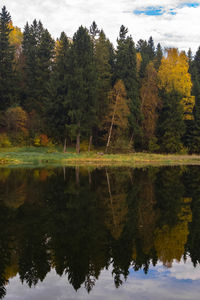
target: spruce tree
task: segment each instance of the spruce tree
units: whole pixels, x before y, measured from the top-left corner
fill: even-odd
[[[137,50],[141,55],[142,60],[141,61],[140,70],[139,75],[140,73],[140,79],[143,79],[145,76],[146,68],[150,61],[154,60],[155,54],[155,50],[154,43],[152,37],[150,37],[148,41],[140,39],[137,44]]]
[[[5,6],[4,6],[1,13],[0,14],[0,110],[4,110],[10,106],[15,100],[15,96],[14,92],[15,88],[14,73],[14,47],[11,46],[9,41],[9,37],[11,30],[9,27],[9,23],[11,22],[11,17]]]
[[[130,100],[130,111],[131,111],[129,120],[129,124],[131,139],[133,142],[135,147],[137,147],[138,138],[141,133],[141,114],[140,109],[139,90],[137,74],[136,51],[134,43],[131,36],[127,36],[128,29],[122,25],[120,29],[119,38],[117,41],[118,45],[117,46],[116,58],[115,71],[115,79],[121,79],[124,83],[127,92],[127,96]]]
[[[156,70],[158,71],[159,68],[161,64],[161,62],[163,55],[162,47],[161,46],[159,42],[156,49],[156,51],[154,61],[154,65]]]
[[[92,139],[93,129],[97,122],[96,109],[97,101],[97,84],[96,71],[94,59],[94,52],[93,43],[90,37],[87,29],[81,26],[75,34],[74,33],[73,42],[70,53],[70,75],[69,80],[68,101],[69,105],[68,116],[71,121],[69,128],[72,136],[76,135],[76,149],[78,154],[80,151],[80,137],[81,135],[86,138],[90,137],[90,145]]]
[[[47,29],[42,34],[40,42],[38,46],[37,53],[38,72],[37,76],[37,81],[40,83],[38,92],[39,96],[39,100],[41,104],[41,107],[45,105],[45,100],[46,102],[49,97],[49,82],[53,64],[54,52],[55,43]]]
[[[169,92],[162,90],[160,95],[162,99],[162,108],[159,115],[157,131],[158,142],[160,147],[160,152],[170,153],[174,153],[179,152],[182,148],[182,138],[185,132],[185,126],[183,118],[183,108],[180,102],[182,96],[177,91],[173,90]]]
[[[193,85],[192,90],[192,95],[195,96],[194,116],[194,120],[189,123],[187,127],[187,135],[186,146],[189,148],[190,152],[196,153],[200,153],[200,47],[199,47],[196,53],[193,61],[192,62],[190,57],[189,59],[190,65],[189,72],[190,70]]]
[[[70,124],[70,120],[68,117],[68,90],[70,69],[69,68],[69,59],[70,43],[65,33],[62,31],[60,38],[57,42],[55,62],[50,82],[50,87],[49,91],[50,95],[46,102],[45,113],[45,118],[48,125],[49,134],[56,140],[64,143],[67,138],[69,137],[66,126]]]
[[[25,62],[24,66],[25,86],[25,91],[23,95],[23,105],[28,111],[35,110],[38,114],[42,115],[45,101],[48,97],[48,87],[52,66],[52,62],[54,54],[54,42],[50,35],[48,31],[44,29],[42,23],[34,20],[32,25],[30,27],[27,22],[24,31],[24,37],[22,45],[23,49],[23,54]]]
[[[152,61],[154,59],[155,55],[155,49],[154,42],[152,36],[151,36],[148,41],[148,50],[149,60]]]
[[[111,45],[110,41],[106,38],[105,33],[101,30],[99,37],[99,38],[96,43],[95,52],[95,58],[97,74],[97,103],[98,127],[101,133],[102,131],[102,125],[104,121],[104,118],[107,113],[109,102],[108,95],[112,88],[112,67],[110,63],[111,59],[110,51]]]

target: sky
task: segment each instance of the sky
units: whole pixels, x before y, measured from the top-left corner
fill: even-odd
[[[140,39],[147,39],[152,36],[156,45],[159,41],[163,47],[174,47],[187,51],[190,47],[194,54],[200,45],[200,0],[114,0],[20,0],[0,0],[1,6],[5,5],[11,15],[14,25],[19,27],[23,30],[24,26],[27,21],[31,24],[34,19],[41,20],[45,28],[47,28],[54,38],[59,37],[61,32],[65,31],[67,35],[71,38],[80,25],[86,26],[88,28],[94,20],[100,29],[103,29],[109,39],[116,45],[116,40],[119,33],[119,29],[122,24],[129,28],[129,34],[132,36],[135,43]]]
[[[173,262],[173,268],[166,269],[160,261],[155,268],[150,264],[150,269],[147,275],[144,274],[143,270],[136,272],[130,270],[130,274],[127,280],[117,290],[114,285],[114,280],[112,276],[112,267],[102,271],[99,278],[89,295],[83,286],[76,292],[68,282],[66,276],[59,277],[53,269],[51,271],[43,281],[38,283],[35,288],[30,289],[26,283],[21,284],[18,275],[14,278],[10,280],[10,283],[7,287],[7,295],[3,300],[50,300],[49,295],[51,295],[51,299],[62,300],[105,300],[103,299],[112,300],[112,299],[119,300],[161,300],[170,300],[168,299],[178,300],[182,299],[189,300],[194,300],[199,299],[200,287],[200,270],[198,266],[195,270],[189,257],[185,264],[183,260],[180,262]]]

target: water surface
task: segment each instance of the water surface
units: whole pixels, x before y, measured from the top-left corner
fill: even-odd
[[[139,169],[123,168],[101,168],[97,169],[83,168],[9,169],[0,169],[0,297],[5,300],[46,299],[160,299],[199,299],[200,287],[200,167],[193,166],[189,167],[178,167],[150,168]]]

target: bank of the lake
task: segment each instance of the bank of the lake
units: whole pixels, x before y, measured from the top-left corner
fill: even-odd
[[[77,155],[73,149],[69,149],[69,151],[64,154],[60,148],[47,148],[25,147],[13,147],[11,148],[4,148],[0,149],[0,166],[11,165],[45,165],[49,164],[60,165],[69,165],[73,166],[77,165],[102,166],[128,166],[132,167],[136,166],[163,165],[200,165],[200,155],[186,155],[174,154],[176,155],[169,154],[163,155],[165,154],[140,153],[118,154],[104,154],[100,152],[95,151],[89,152],[82,152]]]

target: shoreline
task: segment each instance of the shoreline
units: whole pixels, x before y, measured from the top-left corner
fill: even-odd
[[[200,155],[192,154],[193,155],[179,154],[163,154],[141,153],[117,154],[108,154],[100,155],[93,151],[89,153],[87,152],[82,152],[79,154],[72,152],[68,152],[64,153],[55,149],[41,148],[32,148],[34,147],[24,148],[17,147],[13,148],[5,149],[0,149],[0,167],[13,166],[27,165],[36,166],[43,165],[78,166],[97,166],[101,167],[105,166],[128,167],[163,166],[193,165],[200,165]]]

